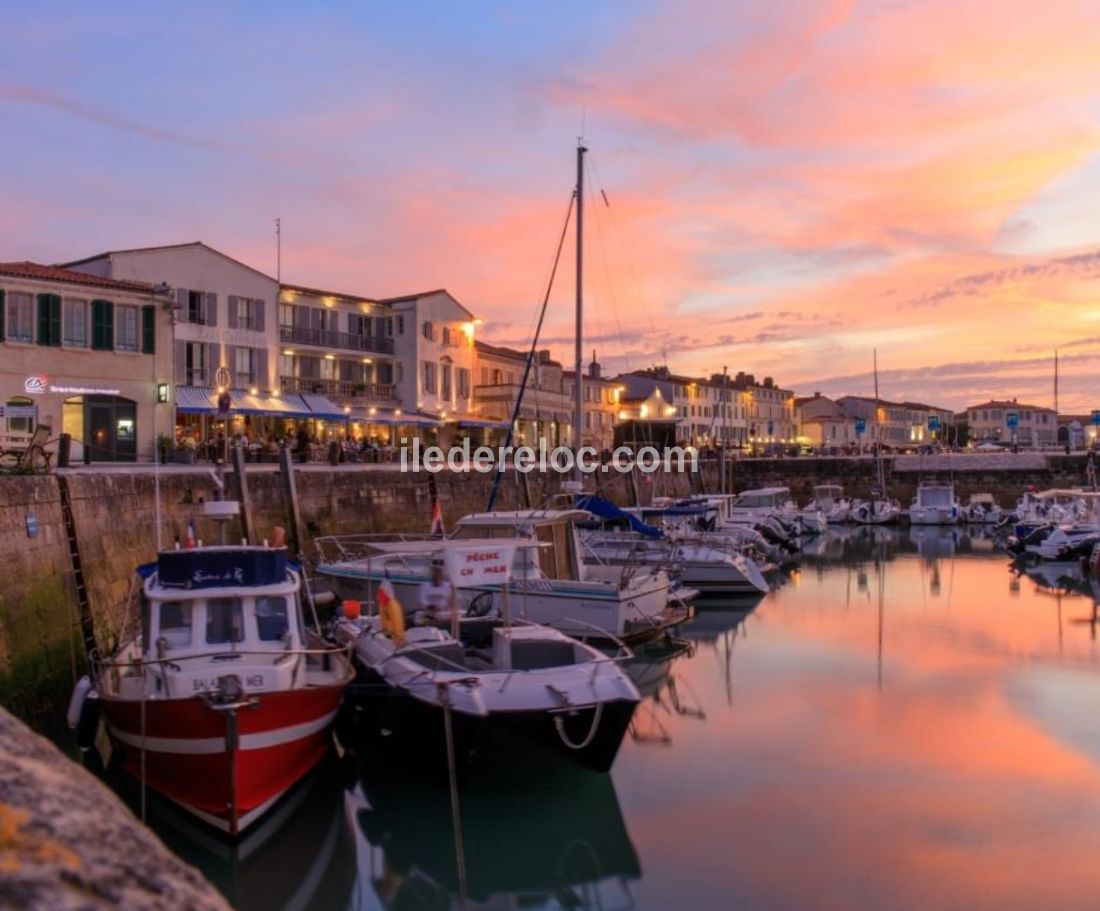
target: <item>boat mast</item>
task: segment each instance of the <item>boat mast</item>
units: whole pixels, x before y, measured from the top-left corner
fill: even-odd
[[[875,431],[876,441],[875,445],[877,482],[880,489],[880,496],[885,498],[885,478],[882,459],[881,426],[879,419],[880,404],[877,365],[877,349],[873,349],[873,361],[875,396]]]
[[[587,150],[579,139],[577,149],[576,214],[576,302],[575,353],[574,418],[573,445],[575,454],[579,454],[582,438],[582,368],[583,330],[582,326],[583,310],[583,205],[584,191],[583,178],[584,156]],[[579,483],[582,479],[579,463],[574,465],[574,479]]]

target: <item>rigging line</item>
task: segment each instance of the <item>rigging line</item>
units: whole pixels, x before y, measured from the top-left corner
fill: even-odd
[[[594,171],[589,183],[591,200],[593,204],[590,209],[593,213],[593,220],[596,226],[596,234],[607,285],[609,299],[611,307],[611,315],[615,325],[619,341],[621,356],[626,365],[628,371],[633,369],[630,354],[625,341],[625,333],[621,319],[618,299],[611,269],[609,264],[599,206],[595,204],[595,194],[593,188],[597,182]],[[602,186],[599,191],[607,208],[610,206]]]
[[[510,449],[513,443],[514,429],[517,422],[525,391],[535,357],[539,339],[565,242],[576,199],[576,187],[571,194],[559,241],[538,318],[537,324],[525,364],[523,376],[517,394],[506,436],[505,446]],[[492,511],[504,470],[502,458],[498,463],[486,511]]]
[[[614,209],[608,203],[607,207],[611,213],[609,217],[612,223],[612,233],[619,248],[620,254],[635,288],[635,294],[642,303],[652,338],[657,338],[657,325],[654,319],[653,301],[644,293],[635,268],[633,260],[628,254],[617,226]],[[592,169],[597,183],[603,188],[603,183],[597,165],[591,152],[587,156],[587,162]]]

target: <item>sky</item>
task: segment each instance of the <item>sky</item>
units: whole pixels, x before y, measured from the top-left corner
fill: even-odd
[[[112,248],[199,240],[274,275],[274,218],[282,220],[282,280],[376,298],[444,287],[484,319],[482,339],[518,347],[529,346],[575,180],[577,137],[586,143],[584,346],[612,373],[664,364],[677,373],[749,372],[805,394],[872,394],[875,350],[882,398],[926,401],[956,409],[993,397],[1052,405],[1055,350],[1059,351],[1061,411],[1100,409],[1095,385],[1100,358],[1100,0],[850,0],[529,2],[273,3],[20,4],[7,8],[0,66],[0,259],[61,262]],[[571,235],[564,250],[540,344],[572,360],[574,257]]]

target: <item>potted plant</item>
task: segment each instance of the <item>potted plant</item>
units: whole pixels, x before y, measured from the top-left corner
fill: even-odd
[[[166,434],[162,433],[156,437],[156,446],[158,457],[158,461],[162,464],[167,463],[169,454],[173,448],[173,441],[171,437]]]
[[[197,444],[193,437],[186,435],[172,453],[172,462],[179,464],[195,464],[197,453]]]

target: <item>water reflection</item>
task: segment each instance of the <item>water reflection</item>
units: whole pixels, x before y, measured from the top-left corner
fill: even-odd
[[[631,882],[641,877],[641,866],[627,830],[611,778],[547,756],[515,755],[513,763],[479,768],[459,792],[460,838],[452,824],[450,793],[446,786],[413,780],[391,769],[364,771],[359,791],[349,796],[361,841],[360,878],[384,909],[498,908],[623,908],[632,906]]]

